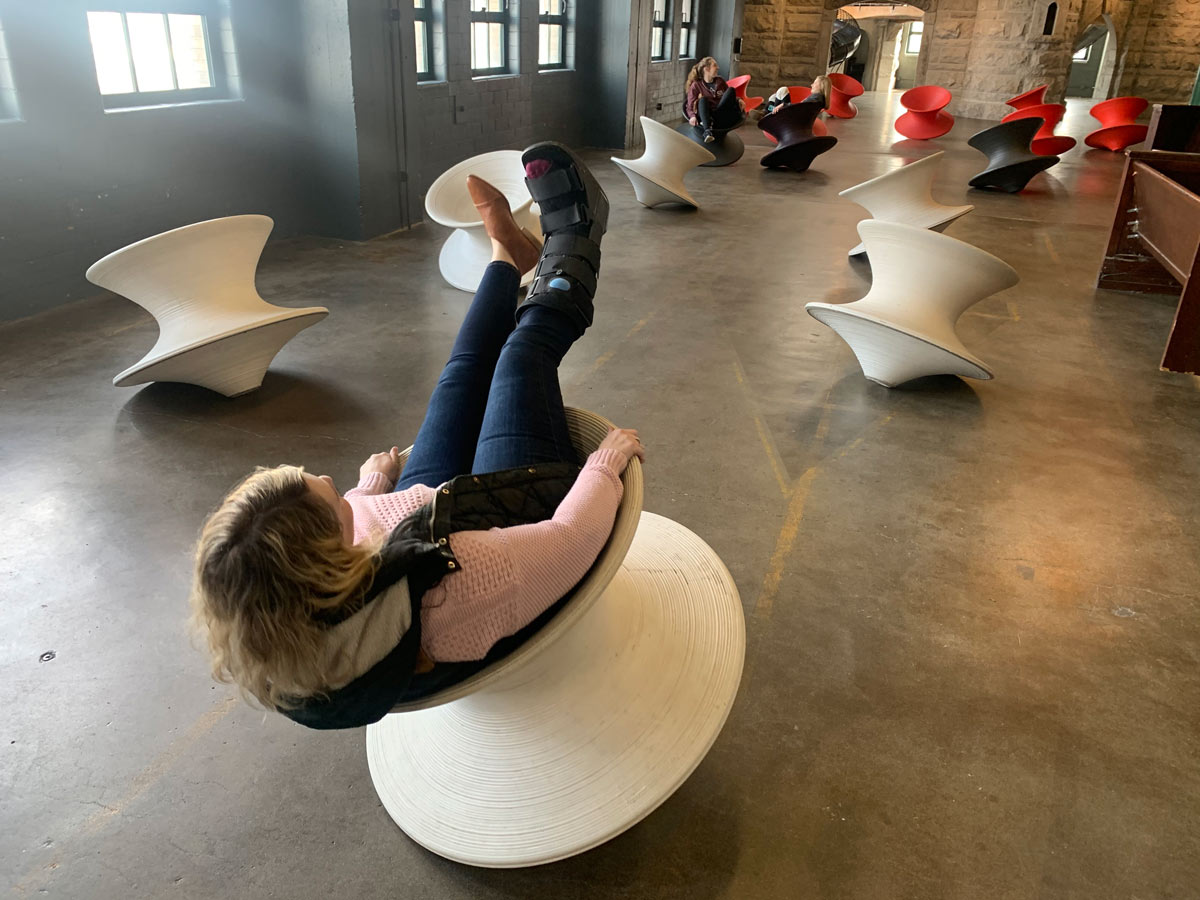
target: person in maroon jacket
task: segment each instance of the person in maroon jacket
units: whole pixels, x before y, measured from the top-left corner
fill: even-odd
[[[714,129],[729,129],[735,127],[744,116],[744,103],[718,74],[719,68],[715,58],[708,56],[698,61],[689,72],[686,86],[685,115],[690,125],[704,128],[704,141],[708,143],[714,140]]]

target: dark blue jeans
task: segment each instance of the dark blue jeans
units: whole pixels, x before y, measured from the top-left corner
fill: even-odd
[[[567,426],[556,368],[578,335],[578,328],[566,313],[539,305],[528,307],[514,328],[514,314],[520,277],[513,265],[495,261],[487,267],[429,403],[425,417],[396,490],[403,490],[416,484],[436,486],[460,474],[492,472],[541,462],[574,461],[576,457]]]

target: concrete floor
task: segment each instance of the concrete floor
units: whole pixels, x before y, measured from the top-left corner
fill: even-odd
[[[748,623],[747,665],[738,701],[716,747],[676,795],[640,825],[600,848],[559,864],[522,871],[473,870],[430,855],[396,829],[372,791],[361,732],[319,734],[249,708],[213,682],[184,628],[191,545],[203,516],[252,465],[299,461],[349,487],[368,453],[411,438],[469,297],[442,284],[434,261],[445,231],[434,225],[361,245],[305,238],[271,245],[259,275],[262,294],[277,303],[328,305],[332,315],[284,348],[260,391],[232,401],[180,384],[119,391],[109,381],[153,343],[155,325],[130,302],[104,296],[0,328],[3,435],[0,453],[1,676],[9,694],[3,732],[0,866],[9,895],[75,898],[675,898],[1179,898],[1200,896],[1200,630],[1197,595],[1200,380],[1157,370],[1175,301],[1094,291],[1122,157],[1078,148],[1021,196],[969,193],[977,209],[947,231],[1014,264],[1022,283],[974,307],[959,324],[964,343],[997,371],[991,383],[934,377],[894,391],[867,382],[841,340],[802,311],[806,300],[849,301],[865,294],[870,268],[846,262],[862,212],[836,192],[935,150],[946,150],[935,196],[959,204],[982,159],[964,140],[985,123],[963,120],[940,142],[893,142],[894,97],[866,95],[858,119],[830,123],[840,143],[803,176],[758,167],[767,142],[751,127],[741,163],[688,176],[702,212],[646,211],[605,153],[588,155],[613,202],[595,325],[562,367],[566,399],[642,431],[650,450],[646,507],[681,521],[714,545],[738,580]],[[1080,102],[1060,130],[1082,138],[1090,122]]]

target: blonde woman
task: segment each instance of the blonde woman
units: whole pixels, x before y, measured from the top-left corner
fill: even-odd
[[[505,195],[476,177],[467,185],[492,240],[493,254],[435,390],[402,474],[396,446],[363,462],[358,486],[340,497],[331,479],[291,465],[259,470],[236,487],[205,524],[197,549],[192,599],[194,620],[207,639],[215,678],[234,682],[265,706],[315,728],[357,727],[379,720],[404,696],[417,672],[434,664],[434,673],[484,660],[498,643],[533,627],[588,571],[608,538],[622,493],[621,474],[632,457],[645,458],[636,431],[615,428],[581,467],[575,462],[556,372],[563,355],[589,325],[609,202],[590,171],[564,146],[543,142],[523,153],[529,191],[540,206],[545,245],[539,249],[513,220]],[[526,300],[517,305],[521,273],[537,264]]]
[[[744,103],[719,75],[719,68],[715,58],[708,56],[698,61],[690,70],[686,83],[686,92],[684,108],[685,117],[692,126],[703,128],[704,142],[709,143],[715,140],[714,130],[726,130],[736,127],[744,115]]]
[[[812,82],[809,95],[801,103],[819,103],[822,109],[827,109],[832,95],[832,83],[827,75],[819,75]],[[764,114],[772,114],[790,104],[790,90],[786,87],[782,87],[769,97],[764,109]]]

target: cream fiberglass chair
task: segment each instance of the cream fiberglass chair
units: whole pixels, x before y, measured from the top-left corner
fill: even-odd
[[[143,359],[114,378],[114,386],[130,386],[156,381],[192,383],[231,397],[259,388],[272,359],[293,336],[328,315],[325,307],[287,308],[267,304],[255,290],[255,270],[273,223],[267,216],[245,215],[206,221],[178,228],[137,242],[103,257],[86,271],[90,282],[124,296],[151,312],[159,326],[159,339]]]
[[[874,220],[899,223],[940,232],[955,220],[974,209],[974,205],[948,206],[937,202],[932,195],[932,182],[944,153],[940,151],[840,192],[839,196],[848,198],[866,209]],[[866,246],[860,242],[847,255],[854,256],[866,253]]]
[[[867,296],[849,304],[808,303],[805,310],[832,329],[851,347],[867,378],[889,388],[925,375],[950,374],[989,380],[993,373],[964,347],[955,330],[955,323],[970,306],[1019,282],[1016,271],[1005,262],[969,244],[938,233],[905,225],[866,219],[857,226],[872,263],[874,278]]]
[[[670,128],[643,115],[640,120],[645,138],[645,151],[639,158],[627,160],[615,157],[610,157],[624,172],[632,184],[638,201],[643,205],[651,208],[662,205],[675,204],[700,208],[698,204],[686,189],[683,179],[689,170],[717,159],[711,152]]]
[[[521,150],[501,150],[485,153],[462,161],[439,176],[427,191],[425,199],[426,212],[433,221],[455,230],[445,242],[439,254],[439,269],[444,279],[455,288],[469,292],[475,291],[491,258],[491,242],[467,189],[467,175],[475,175],[491,184],[503,193],[509,202],[515,222],[540,241],[542,237],[537,212],[532,207],[532,199],[525,185],[525,174],[521,161]],[[533,269],[523,275],[521,285],[530,284]]]
[[[585,851],[629,829],[668,799],[703,759],[727,719],[740,682],[745,646],[744,619],[737,589],[722,562],[699,537],[671,520],[642,511],[642,472],[635,459],[623,475],[624,492],[612,533],[598,560],[573,593],[521,645],[467,678],[394,708],[392,713],[367,729],[367,757],[375,789],[391,817],[414,841],[445,857],[479,867],[519,867],[551,862]],[[581,459],[606,436],[611,423],[591,413],[568,409],[569,426]]]

